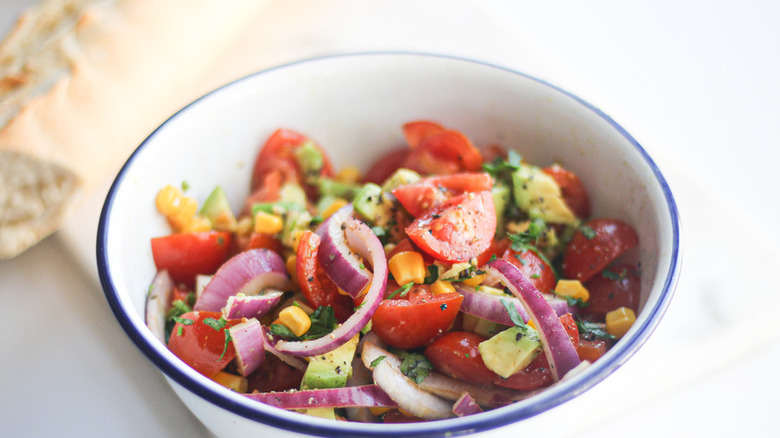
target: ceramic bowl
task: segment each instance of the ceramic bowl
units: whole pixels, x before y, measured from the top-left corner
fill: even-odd
[[[583,100],[541,80],[498,66],[444,56],[402,53],[373,53],[323,57],[276,67],[233,82],[202,97],[172,116],[141,144],[120,171],[109,192],[100,219],[97,246],[98,269],[107,300],[118,321],[135,344],[164,375],[190,410],[217,436],[237,436],[242,433],[281,433],[329,436],[440,436],[492,429],[525,420],[567,402],[607,378],[642,346],[659,322],[672,297],[680,262],[680,237],[678,215],[673,196],[661,172],[645,150],[611,118]],[[155,272],[149,239],[171,232],[154,205],[155,194],[165,184],[189,183],[188,195],[203,200],[217,183],[225,188],[233,208],[237,210],[248,193],[248,182],[254,157],[269,134],[279,127],[294,129],[318,141],[327,150],[336,166],[356,165],[365,169],[381,152],[402,144],[401,124],[416,119],[430,119],[460,130],[481,146],[495,143],[517,150],[529,162],[543,166],[558,161],[579,175],[590,194],[594,217],[616,217],[636,226],[641,246],[637,254],[642,270],[641,312],[631,330],[607,354],[583,372],[524,401],[473,416],[423,423],[401,424],[369,424],[324,420],[267,406],[230,391],[195,372],[166,349],[144,325],[144,300]]]

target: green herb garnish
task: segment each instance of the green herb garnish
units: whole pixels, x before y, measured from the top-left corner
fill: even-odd
[[[401,372],[416,383],[422,383],[429,374],[433,367],[432,363],[423,355],[419,353],[406,353],[402,355],[403,359],[400,366]]]
[[[375,359],[370,363],[370,368],[373,368],[377,366],[380,362],[386,358],[386,356],[385,355],[381,355]]]
[[[397,295],[404,298],[409,291],[414,285],[414,282],[408,282],[397,289],[385,298],[388,299],[392,299]]]

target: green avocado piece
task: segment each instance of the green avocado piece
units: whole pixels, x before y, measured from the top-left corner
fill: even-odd
[[[478,349],[483,361],[488,368],[503,378],[507,378],[525,368],[541,351],[540,335],[528,325],[522,327],[514,326],[507,329],[480,343]]]
[[[384,181],[381,188],[386,192],[390,192],[400,186],[420,181],[423,178],[416,172],[405,168],[401,168],[396,170],[393,174]]]
[[[568,224],[575,224],[579,220],[565,202],[562,196],[560,188],[553,178],[545,173],[538,167],[526,164],[522,164],[512,175],[513,191],[516,205],[522,210],[527,212],[532,219],[540,218],[549,223]]]
[[[359,336],[358,334],[344,344],[334,350],[323,354],[311,357],[303,377],[301,390],[310,389],[335,388],[346,386],[347,379],[352,375],[352,363],[358,343]]]
[[[361,186],[358,184],[349,183],[337,181],[329,178],[319,178],[317,181],[321,196],[331,196],[345,199],[349,201],[353,199],[357,193],[361,190]]]
[[[305,209],[307,205],[307,196],[303,188],[298,183],[287,183],[280,188],[279,197],[279,202],[284,203],[295,204]]]
[[[382,189],[379,185],[372,183],[366,183],[356,195],[353,201],[353,206],[356,212],[372,223],[375,220],[379,212],[377,211],[383,206],[383,193]]]
[[[464,330],[472,332],[484,337],[489,338],[506,329],[508,327],[502,324],[484,319],[464,312],[462,316],[463,318],[462,322]]]
[[[491,188],[491,193],[493,198],[497,221],[496,232],[496,236],[501,238],[505,233],[505,224],[506,220],[505,215],[505,211],[508,206],[511,199],[511,191],[509,187],[502,183],[498,182]]]
[[[307,141],[295,150],[295,156],[307,182],[311,178],[315,178],[319,176],[324,166],[325,160],[322,153],[313,141]]]
[[[216,186],[207,198],[200,210],[199,214],[207,218],[211,223],[213,228],[217,230],[230,231],[234,230],[237,222],[231,208],[225,192],[221,186]]]

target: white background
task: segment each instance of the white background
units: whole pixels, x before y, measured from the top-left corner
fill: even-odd
[[[212,79],[214,85],[249,71],[312,56],[349,51],[401,49],[462,55],[522,70],[568,90],[596,105],[628,130],[652,154],[670,181],[682,212],[685,260],[678,290],[665,319],[643,349],[614,375],[575,401],[523,424],[484,434],[492,436],[513,436],[536,427],[546,436],[761,436],[780,435],[780,426],[774,418],[780,406],[780,379],[776,370],[780,355],[774,308],[777,298],[779,193],[775,170],[780,160],[780,59],[778,55],[780,4],[764,1],[634,1],[386,1],[364,2],[340,0],[324,2],[310,0],[272,3],[246,43],[253,56],[228,60]],[[0,262],[0,301],[3,316],[0,331],[0,424],[2,436],[151,436],[194,437],[210,435],[175,396],[158,372],[137,352],[115,321],[95,280],[94,229],[102,193],[95,193],[93,202],[82,207],[65,229],[14,260]],[[6,30],[30,0],[3,0],[0,4],[0,30]],[[575,412],[587,411],[589,420],[565,421]]]

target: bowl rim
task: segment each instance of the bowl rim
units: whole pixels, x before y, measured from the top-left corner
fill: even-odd
[[[647,152],[626,130],[598,108],[579,97],[546,81],[516,70],[489,62],[460,56],[408,51],[372,51],[368,52],[352,52],[313,57],[282,64],[244,76],[212,90],[178,110],[144,139],[123,165],[109,189],[99,218],[96,246],[96,255],[100,282],[106,299],[116,319],[138,349],[168,377],[195,395],[221,408],[250,420],[289,431],[324,436],[337,433],[341,436],[391,436],[410,433],[416,436],[442,436],[488,430],[530,418],[555,407],[587,391],[623,365],[644,344],[655,329],[670,304],[679,275],[681,263],[681,244],[679,211],[670,187],[659,168]],[[587,376],[562,382],[534,396],[534,404],[516,403],[477,415],[430,422],[399,424],[390,427],[369,423],[325,421],[315,423],[305,416],[291,418],[274,414],[275,409],[256,409],[252,400],[228,392],[214,391],[197,380],[185,369],[187,365],[170,361],[159,352],[140,331],[126,312],[110,274],[110,265],[106,251],[110,216],[117,192],[126,174],[139,154],[158,133],[185,111],[212,95],[267,73],[293,66],[343,59],[373,57],[400,57],[442,58],[442,60],[460,63],[469,63],[514,74],[534,81],[572,99],[605,121],[632,145],[652,172],[663,193],[670,218],[672,244],[669,264],[660,296],[651,309],[643,309],[650,314],[626,341],[613,347],[616,353],[588,366]],[[236,395],[252,403],[236,403]]]

